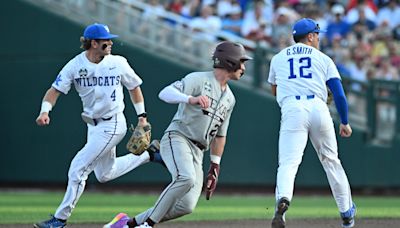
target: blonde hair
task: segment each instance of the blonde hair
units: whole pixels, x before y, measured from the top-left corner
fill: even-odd
[[[91,40],[89,39],[87,39],[82,36],[80,38],[81,46],[79,47],[85,50],[89,50],[91,46]]]

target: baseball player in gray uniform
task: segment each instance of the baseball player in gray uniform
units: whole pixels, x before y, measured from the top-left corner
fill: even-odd
[[[281,109],[281,121],[279,141],[279,165],[277,174],[276,193],[276,209],[272,224],[273,228],[285,228],[285,214],[292,199],[293,194],[295,177],[299,166],[309,137],[327,176],[336,203],[343,221],[342,227],[353,227],[356,209],[352,199],[350,187],[347,177],[339,159],[336,137],[333,122],[327,104],[327,86],[332,92],[337,110],[341,119],[339,134],[343,137],[351,137],[352,130],[348,122],[348,108],[339,73],[332,59],[319,50],[319,33],[322,32],[315,20],[304,18],[295,23],[293,30],[293,37],[296,43],[282,50],[272,58],[268,81],[272,86],[272,90]]]
[[[109,223],[104,228],[151,227],[158,223],[177,218],[193,212],[201,194],[203,183],[203,173],[202,164],[204,152],[210,149],[210,158],[211,162],[207,177],[206,192],[206,198],[209,199],[214,191],[217,183],[221,158],[223,154],[230,117],[235,104],[235,98],[227,82],[231,80],[239,80],[244,73],[245,69],[244,62],[252,58],[247,56],[244,47],[240,44],[226,41],[217,45],[213,55],[214,71],[206,72],[194,72],[164,88],[159,94],[160,99],[173,104],[179,103],[178,109],[170,124],[161,140],[160,153],[172,177],[172,181],[161,194],[154,206],[131,219],[124,213],[120,213]]]
[[[116,158],[116,147],[126,134],[127,129],[126,120],[124,115],[123,86],[128,89],[138,117],[138,123],[143,125],[147,123],[144,100],[140,87],[142,80],[134,71],[124,57],[110,54],[113,43],[111,39],[118,36],[111,34],[107,26],[102,24],[92,24],[85,28],[81,42],[84,50],[66,64],[44,96],[40,113],[36,120],[39,126],[49,125],[50,121],[49,113],[52,109],[61,93],[67,94],[73,84],[83,103],[82,119],[87,123],[87,142],[72,160],[68,174],[68,184],[64,198],[54,215],[48,220],[34,224],[35,228],[53,228],[64,227],[84,190],[85,184],[89,174],[94,171],[96,178],[101,182],[106,182],[114,179],[132,170],[142,164],[148,162],[155,151],[146,152],[138,157],[130,153],[121,157]]]

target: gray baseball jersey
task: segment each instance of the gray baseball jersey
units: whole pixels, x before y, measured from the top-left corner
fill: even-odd
[[[177,111],[165,133],[161,141],[161,148],[160,153],[172,177],[172,182],[163,192],[160,197],[155,206],[136,216],[135,220],[140,224],[149,218],[156,222],[167,221],[187,214],[194,210],[200,196],[203,184],[203,159],[204,151],[208,149],[211,142],[216,136],[226,136],[231,114],[235,104],[235,99],[233,94],[228,85],[224,91],[221,88],[220,82],[217,81],[213,72],[195,72],[188,75],[181,80],[171,84],[182,93],[196,97],[202,95],[208,96],[210,103],[210,107],[206,109],[202,109],[199,105],[192,105],[188,103],[180,103]],[[193,140],[201,144],[203,148],[193,143]]]
[[[221,136],[226,136],[231,114],[235,104],[235,98],[228,85],[225,91],[222,91],[220,84],[215,78],[214,74],[211,72],[195,72],[188,75],[181,80],[173,83],[174,87],[183,93],[188,95],[195,96],[204,95],[208,97],[210,101],[210,107],[203,109],[199,106],[185,103],[180,103],[177,111],[171,123],[166,131],[177,131],[189,138],[198,142],[207,148],[208,148],[212,140],[216,135]]]

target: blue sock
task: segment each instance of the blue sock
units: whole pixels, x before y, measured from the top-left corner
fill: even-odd
[[[155,162],[160,164],[164,166],[165,168],[166,166],[159,152],[155,152],[154,154],[153,152],[153,157],[152,162]]]

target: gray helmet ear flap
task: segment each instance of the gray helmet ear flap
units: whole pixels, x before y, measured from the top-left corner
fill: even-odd
[[[239,69],[241,65],[241,61],[246,61],[252,59],[251,57],[246,55],[246,52],[244,48],[241,44],[228,41],[224,41],[224,42],[219,43],[215,49],[214,53],[212,58],[214,63],[213,67],[216,68],[222,68],[227,70],[233,72]]]

